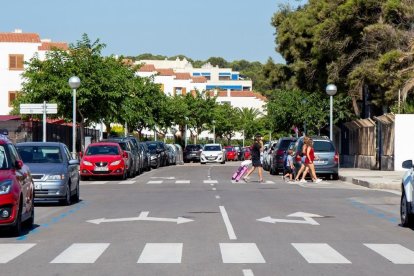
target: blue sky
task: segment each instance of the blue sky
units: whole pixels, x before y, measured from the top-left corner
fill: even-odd
[[[61,41],[73,43],[81,39],[82,33],[87,33],[92,40],[98,39],[107,45],[104,54],[130,55],[134,56],[144,53],[149,53],[170,56],[182,54],[194,59],[205,60],[212,56],[218,56],[230,61],[243,59],[264,62],[271,56],[276,62],[283,62],[282,58],[275,51],[274,34],[275,30],[270,24],[272,15],[278,10],[279,4],[289,3],[294,6],[307,1],[303,0],[165,0],[72,0],[68,1],[56,0],[18,0],[1,2],[2,15],[0,17],[0,32],[10,32],[18,28],[26,32],[38,33],[43,38],[49,38],[53,41]]]

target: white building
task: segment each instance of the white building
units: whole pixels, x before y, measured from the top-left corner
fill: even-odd
[[[46,52],[53,48],[68,49],[67,43],[57,42],[53,42],[49,39],[41,39],[37,33],[24,33],[18,29],[10,33],[4,33],[0,32],[0,115],[8,115],[12,108],[12,103],[21,89],[23,80],[21,76],[26,66],[24,63],[27,62],[36,55],[41,59],[45,59]]]

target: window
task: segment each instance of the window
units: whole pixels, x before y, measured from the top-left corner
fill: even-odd
[[[24,55],[11,54],[13,55],[9,55],[9,70],[23,70],[24,60]]]
[[[9,107],[12,107],[13,101],[16,100],[17,96],[17,92],[15,91],[9,91],[8,104]]]
[[[186,88],[180,87],[174,87],[173,95],[175,96],[177,95],[181,95],[185,96],[186,94]]]

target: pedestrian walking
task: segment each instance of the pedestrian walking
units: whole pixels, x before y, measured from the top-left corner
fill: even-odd
[[[307,145],[310,138],[307,136],[306,135],[303,139],[303,143],[301,152],[299,153],[301,158],[301,164],[300,168],[295,177],[295,181],[299,181],[301,175],[305,172],[306,166],[305,164],[306,154]]]
[[[306,154],[305,163],[305,167],[306,165],[305,171],[300,182],[306,182],[305,178],[307,173],[309,172],[311,176],[313,182],[318,183],[322,181],[321,179],[317,178],[315,169],[314,164],[314,160],[319,158],[314,154],[313,141],[314,140],[310,139],[307,142]]]
[[[283,179],[286,181],[290,182],[293,180],[294,172],[295,168],[293,162],[293,150],[291,149],[289,149],[284,163],[284,174]]]
[[[263,146],[262,135],[256,133],[254,142],[251,148],[251,153],[252,167],[243,178],[243,179],[246,183],[249,179],[249,177],[256,169],[257,167],[259,178],[259,182],[263,182],[263,173],[262,166],[261,157],[263,150]]]

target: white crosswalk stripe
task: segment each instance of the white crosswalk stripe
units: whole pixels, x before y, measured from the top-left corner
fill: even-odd
[[[190,184],[190,180],[178,180],[174,182],[176,183],[174,184]]]
[[[377,253],[390,261],[395,264],[414,264],[414,251],[411,250],[404,247],[399,244],[363,244],[366,246]]]
[[[7,263],[17,257],[24,253],[36,245],[37,244],[30,243],[28,244],[0,244],[0,263]]]
[[[329,264],[338,263],[345,264],[347,263],[352,263],[330,246],[325,243],[292,243],[292,245],[305,259],[309,263]]]
[[[216,184],[219,182],[216,180],[203,180],[203,183],[206,184]]]
[[[147,243],[140,256],[137,263],[181,263],[182,255],[183,243]]]
[[[220,243],[220,247],[223,263],[266,263],[266,262],[255,243]]]
[[[155,180],[157,181],[151,180],[153,181],[148,181],[147,184],[161,184],[164,182],[161,180]]]
[[[94,182],[89,182],[86,184],[93,185],[103,185],[109,182],[107,181],[92,181]]]
[[[56,257],[51,263],[94,263],[105,250],[109,247],[110,243],[74,243],[68,248]]]
[[[50,263],[82,264],[92,264],[96,262],[109,247],[111,243],[73,243],[53,259]],[[182,262],[183,250],[183,243],[147,243],[140,253],[137,263],[168,264],[177,264]],[[292,243],[292,245],[298,252],[308,263],[319,264],[351,264],[351,262],[332,247],[326,243]],[[259,249],[255,243],[219,243],[219,247],[223,263],[231,263],[235,264],[246,263],[266,263],[264,258]],[[363,244],[374,252],[378,254],[378,258],[392,262],[394,264],[414,264],[414,251],[398,244],[367,244]],[[19,257],[36,246],[37,249],[38,244],[34,243],[0,243],[0,264],[5,264]]]
[[[134,180],[124,180],[126,181],[122,181],[117,184],[122,184],[120,185],[124,184],[128,184],[129,185],[134,184],[137,182]]]

